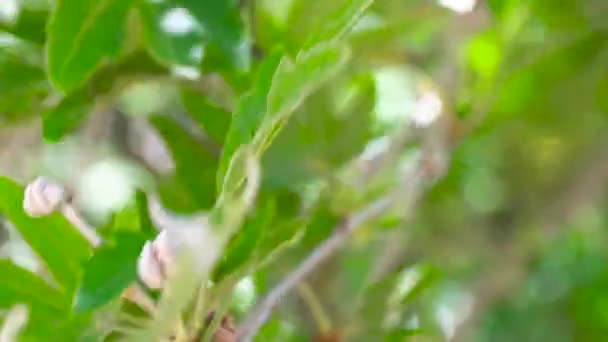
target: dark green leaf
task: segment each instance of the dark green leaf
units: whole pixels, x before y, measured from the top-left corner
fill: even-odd
[[[259,68],[255,82],[250,91],[241,98],[237,107],[236,111],[233,115],[230,127],[227,134],[218,171],[217,178],[218,189],[221,189],[223,181],[225,175],[232,156],[239,146],[250,143],[266,112],[266,101],[274,73],[281,59],[282,53],[279,51],[275,51],[266,58]]]
[[[90,113],[93,106],[92,101],[87,95],[85,91],[78,91],[69,95],[63,99],[55,106],[49,110],[43,113],[43,134],[46,139],[52,142],[56,142],[77,127]]]
[[[244,37],[243,25],[240,19],[239,11],[235,1],[222,1],[174,0],[176,4],[190,11],[194,17],[208,36],[209,42],[218,47],[223,54],[232,64],[234,68],[241,71],[249,70],[250,60],[249,46]]]
[[[164,139],[172,153],[176,166],[176,181],[178,181],[184,191],[188,191],[196,202],[197,207],[200,209],[210,208],[213,204],[215,200],[215,177],[217,169],[217,162],[197,140],[190,135],[170,118],[163,116],[153,116],[150,120],[155,127]]]
[[[192,213],[200,210],[200,205],[198,205],[196,199],[190,190],[183,185],[178,176],[174,174],[167,177],[163,177],[158,180],[158,192],[161,200],[165,208],[172,211],[185,214]]]
[[[88,243],[68,221],[58,213],[42,218],[32,218],[26,215],[23,210],[23,188],[17,184],[6,178],[0,176],[0,210],[14,224],[31,247],[42,259],[59,284],[69,293],[74,290],[81,273],[81,265],[90,256],[90,247]]]
[[[175,1],[141,1],[139,5],[143,28],[143,34],[146,46],[151,55],[160,62],[166,64],[174,64],[195,66],[198,67],[201,62],[205,47],[203,42],[204,36],[204,32],[201,27],[197,25],[193,25],[192,30],[185,32],[169,32],[163,29],[163,22],[166,22],[166,16],[170,14],[170,11],[179,11],[184,10],[177,8]]]
[[[271,222],[275,212],[275,206],[274,201],[268,200],[262,203],[253,216],[247,219],[244,224],[242,229],[234,239],[228,246],[223,260],[216,267],[214,279],[219,281],[243,265],[249,260],[257,246],[260,239],[266,231],[273,228],[268,224]]]
[[[333,76],[345,65],[349,55],[348,50],[340,46],[329,44],[322,44],[315,47],[310,50],[299,53],[294,64],[286,57],[282,59],[273,78],[271,87],[268,93],[267,104],[267,113],[255,136],[254,141],[256,152],[260,153],[267,149],[280,130],[287,122],[294,111],[310,94]]]
[[[58,0],[47,28],[47,57],[49,78],[58,89],[69,92],[82,85],[95,70],[105,57],[115,58],[119,55],[123,42],[125,31],[128,11],[131,6],[132,0]]]
[[[42,45],[45,40],[45,26],[49,15],[48,11],[39,9],[38,10],[34,10],[26,8],[21,8],[15,23],[11,24],[4,23],[0,21],[0,31],[8,32],[23,40]]]
[[[320,176],[348,161],[363,150],[372,135],[372,118],[375,96],[373,79],[366,76],[343,82],[335,82],[308,100],[289,122],[263,157],[264,173],[264,184],[273,188],[284,187],[296,190],[305,182],[316,176]],[[340,99],[337,104],[335,98]]]
[[[270,229],[266,229],[258,246],[256,249],[256,257],[259,262],[267,263],[285,249],[295,242],[295,240],[303,230],[307,223],[305,219],[301,218],[295,218],[291,219],[274,221]]]
[[[156,235],[157,231],[150,217],[149,209],[148,204],[148,199],[146,195],[143,191],[139,190],[136,193],[136,204],[138,209],[139,227],[141,232],[145,235],[149,237],[153,237]]]
[[[231,114],[217,106],[211,103],[204,97],[200,94],[191,90],[186,89],[182,89],[181,94],[181,98],[184,105],[190,114],[205,130],[211,137],[219,143],[223,143],[230,125]]]
[[[13,56],[5,56],[0,53],[0,95],[0,121],[11,121],[26,116],[36,115],[44,98],[48,93],[49,87],[43,69],[37,66],[29,64],[24,61]]]
[[[42,279],[26,270],[14,265],[8,260],[0,260],[0,274],[3,274],[0,278],[0,308],[7,308],[18,303],[22,303],[26,304],[54,312],[68,311],[70,299],[58,291],[49,287]]]
[[[535,104],[537,99],[574,74],[580,72],[596,56],[605,48],[608,37],[604,34],[591,32],[580,35],[549,54],[545,54],[534,62],[516,71],[508,77],[501,90],[495,108],[498,113],[505,115],[525,112],[525,107]]]
[[[103,246],[96,250],[93,256],[85,265],[85,270],[82,282],[77,292],[74,308],[75,312],[84,312],[92,310],[107,303],[121,294],[122,291],[129,286],[129,284],[137,279],[136,267],[137,259],[146,240],[145,234],[135,234],[121,233],[114,236],[114,242]]]

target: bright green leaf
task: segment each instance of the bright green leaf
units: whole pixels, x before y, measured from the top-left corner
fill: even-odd
[[[216,45],[226,58],[231,62],[235,69],[245,71],[249,69],[250,59],[249,47],[244,35],[244,29],[240,17],[239,11],[234,1],[229,1],[215,0],[209,1],[187,0],[174,0],[175,4],[186,9],[191,13],[203,30],[208,36],[210,43]]]
[[[58,0],[47,28],[47,57],[49,78],[56,87],[62,91],[69,92],[82,85],[95,70],[105,57],[116,58],[120,53],[125,31],[128,11],[133,0]]]
[[[16,227],[32,248],[41,258],[60,285],[69,293],[75,289],[81,270],[81,264],[90,256],[90,247],[88,243],[68,221],[58,213],[42,218],[31,218],[23,212],[23,197],[24,191],[22,187],[6,178],[0,176],[0,210]]]
[[[335,42],[339,41],[347,34],[348,34],[374,0],[344,0],[341,5],[326,17],[324,15],[322,22],[311,35],[304,48],[307,49],[312,47],[317,44],[324,42]]]
[[[93,256],[86,264],[82,282],[77,292],[74,308],[75,312],[83,312],[92,310],[107,303],[121,294],[124,289],[128,287],[130,283],[136,280],[137,276],[136,269],[137,259],[146,240],[145,234],[133,234],[121,233],[114,236],[114,242],[103,246],[96,250]]]
[[[164,139],[172,153],[176,166],[176,172],[177,180],[184,191],[188,191],[196,202],[197,207],[200,209],[210,208],[213,204],[215,200],[215,177],[217,169],[217,160],[213,158],[207,150],[199,142],[172,120],[165,116],[153,116],[150,120],[153,125]]]
[[[259,68],[256,79],[250,91],[241,98],[232,119],[230,127],[227,134],[218,171],[217,178],[218,189],[221,189],[224,177],[233,154],[239,146],[250,143],[266,112],[267,101],[266,101],[274,73],[280,61],[282,54],[280,51],[275,51],[266,58]]]
[[[43,113],[43,135],[48,141],[55,142],[59,140],[78,126],[90,113],[93,106],[91,100],[84,91],[78,91],[69,95],[63,99],[55,106],[49,110]]]
[[[200,94],[191,90],[186,89],[182,89],[181,94],[181,98],[184,105],[190,114],[205,130],[211,137],[219,143],[223,143],[230,125],[231,114],[211,103]]]
[[[55,312],[61,312],[66,311],[69,307],[69,298],[57,290],[51,288],[46,282],[36,275],[15,265],[8,260],[0,260],[0,273],[3,277],[0,277],[0,308],[7,308],[15,304],[22,303],[41,308]]]

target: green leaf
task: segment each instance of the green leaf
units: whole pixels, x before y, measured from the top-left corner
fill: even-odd
[[[218,191],[222,189],[223,180],[232,156],[239,146],[250,143],[253,138],[257,129],[266,113],[266,101],[274,73],[281,59],[282,51],[275,51],[268,56],[260,66],[257,72],[256,79],[251,89],[248,93],[241,97],[236,110],[232,118],[231,124],[226,137],[221,158],[217,176],[217,183]]]
[[[291,51],[306,50],[320,43],[329,42],[339,42],[348,34],[367,9],[373,2],[373,0],[344,0],[334,1],[312,0],[295,0],[289,12],[288,27],[290,37],[288,43],[291,47]]]
[[[59,140],[76,128],[90,113],[93,107],[92,100],[87,96],[86,92],[83,90],[70,94],[59,102],[56,106],[43,113],[43,135],[48,141],[55,142]]]
[[[70,294],[75,288],[81,273],[81,265],[90,256],[90,247],[87,241],[69,223],[64,217],[57,213],[47,217],[39,218],[32,218],[25,214],[22,207],[24,190],[21,186],[4,177],[0,177],[0,210],[16,227],[32,248],[42,259],[59,284]]]
[[[139,5],[143,28],[143,36],[147,49],[154,58],[160,62],[166,64],[174,64],[196,66],[200,65],[205,48],[204,43],[204,32],[199,25],[193,25],[192,30],[185,32],[169,32],[163,29],[163,23],[170,11],[180,11],[174,1],[141,1]]]
[[[242,266],[249,261],[255,250],[258,243],[266,230],[274,228],[269,226],[275,213],[275,204],[273,200],[267,200],[262,203],[253,216],[248,218],[245,222],[242,229],[235,238],[231,241],[226,250],[224,258],[217,265],[215,270],[214,280],[219,281]]]
[[[80,286],[77,292],[76,299],[74,305],[74,311],[79,312],[83,312],[90,311],[109,302],[120,295],[124,289],[128,287],[130,283],[137,279],[136,264],[137,266],[137,259],[146,240],[145,234],[136,234],[123,232],[114,236],[114,243],[104,245],[97,249],[91,259],[86,263],[84,275]]]
[[[571,76],[582,72],[589,67],[591,61],[603,51],[608,40],[605,34],[596,32],[591,32],[580,35],[548,53],[537,59],[532,63],[516,70],[507,77],[500,90],[498,98],[493,108],[497,115],[498,119],[520,113],[526,113],[527,108],[538,103],[540,99],[562,82],[567,82]]]
[[[282,59],[273,78],[271,87],[268,94],[267,114],[264,118],[264,121],[256,133],[254,144],[257,152],[260,153],[267,149],[269,145],[297,107],[315,90],[337,73],[346,63],[349,57],[349,52],[346,48],[333,44],[321,44],[309,50],[299,53],[294,64],[286,57]]]
[[[230,123],[231,118],[229,113],[217,106],[211,103],[204,97],[200,94],[194,91],[186,89],[182,89],[181,94],[181,98],[184,105],[190,114],[205,130],[213,139],[219,143],[223,143],[225,139]]]
[[[208,37],[210,44],[215,45],[231,63],[236,70],[245,71],[249,69],[250,59],[249,45],[246,41],[244,35],[244,29],[240,17],[239,11],[235,1],[229,1],[215,0],[209,1],[187,0],[173,0],[176,4],[190,11]]]
[[[316,26],[316,30],[311,35],[304,47],[304,49],[310,48],[317,44],[324,42],[337,42],[344,38],[345,35],[348,34],[374,0],[344,0],[340,6],[327,16],[322,16],[322,22]]]
[[[49,287],[47,283],[39,277],[32,273],[15,265],[8,260],[0,260],[0,273],[2,276],[0,279],[0,308],[7,308],[15,304],[22,303],[41,309],[48,310],[52,312],[66,312],[69,308],[69,300],[65,295],[58,291]]]
[[[40,9],[34,10],[23,7],[21,7],[15,23],[11,24],[0,21],[0,31],[8,32],[23,40],[28,41],[37,45],[42,45],[45,40],[45,26],[49,15],[48,11]]]
[[[59,89],[65,92],[70,92],[84,83],[105,57],[117,58],[120,52],[125,32],[128,11],[133,0],[58,0],[47,28],[47,54],[48,72],[51,82]]]
[[[136,203],[138,210],[139,227],[141,232],[148,237],[153,237],[156,235],[157,231],[150,217],[149,209],[148,204],[148,199],[144,191],[138,190],[136,193]]]
[[[43,69],[37,66],[26,63],[21,57],[7,56],[0,54],[0,95],[0,121],[12,121],[20,118],[26,116],[36,115],[43,100],[47,95],[50,88]]]
[[[176,181],[179,182],[183,190],[189,192],[194,200],[199,209],[208,209],[214,204],[215,198],[215,177],[217,169],[217,161],[202,147],[201,143],[191,136],[175,122],[166,116],[154,116],[149,119],[164,139],[172,153],[176,166]]]
[[[375,94],[374,83],[370,76],[365,75],[344,81],[334,81],[308,100],[289,122],[263,157],[264,174],[264,185],[273,188],[287,188],[297,191],[303,183],[316,176],[321,176],[350,160],[364,149],[372,134],[372,113],[375,102]]]

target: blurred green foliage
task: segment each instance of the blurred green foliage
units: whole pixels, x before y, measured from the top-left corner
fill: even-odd
[[[255,303],[301,262],[342,220],[395,187],[397,168],[383,172],[370,184],[358,184],[350,161],[372,153],[408,122],[416,98],[431,90],[441,95],[443,114],[397,157],[399,164],[440,139],[450,157],[447,174],[420,196],[413,214],[391,213],[357,231],[346,248],[321,266],[282,302],[258,336],[257,341],[351,340],[356,341],[603,341],[608,334],[607,202],[608,170],[608,3],[604,0],[482,0],[464,14],[445,7],[467,6],[468,1],[376,0],[224,0],[103,0],[4,0],[0,5],[0,130],[10,131],[20,124],[41,124],[45,144],[80,135],[80,128],[94,111],[123,109],[127,120],[148,122],[169,149],[175,166],[167,173],[152,172],[154,188],[166,209],[181,214],[208,212],[221,237],[222,253],[209,277],[213,284],[208,311],[230,310],[239,325]],[[0,261],[0,322],[13,304],[27,303],[31,311],[21,341],[111,340],[122,335],[128,316],[147,323],[153,318],[120,303],[120,293],[136,279],[136,262],[142,245],[154,232],[142,191],[101,230],[107,244],[92,250],[60,214],[33,220],[22,211],[23,187],[6,178],[0,178],[0,213],[15,226],[45,266],[37,275],[6,260]],[[261,183],[255,203],[248,203],[242,190],[251,184],[251,159],[261,165]],[[178,316],[191,300],[186,284],[175,313],[161,297],[163,314]]]

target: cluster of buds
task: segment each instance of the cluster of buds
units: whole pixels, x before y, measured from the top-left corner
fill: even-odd
[[[189,217],[180,217],[167,213],[157,200],[152,199],[149,203],[149,209],[153,223],[160,228],[160,232],[153,241],[147,241],[142,250],[137,263],[138,274],[143,283],[151,289],[163,289],[170,277],[176,273],[184,256],[190,258],[189,272],[202,275],[208,272],[219,256],[219,244],[209,224],[206,216],[200,215]],[[60,212],[94,246],[100,245],[102,240],[94,228],[88,225],[71,203],[71,197],[63,185],[49,178],[39,177],[27,186],[24,193],[23,207],[25,214],[36,218],[50,215],[54,212]],[[123,297],[135,302],[148,311],[155,311],[155,303],[142,291],[136,286],[132,286],[125,291]],[[232,323],[223,321],[215,335],[215,341],[230,342],[234,341],[234,328]]]
[[[180,217],[168,214],[157,201],[152,200],[149,207],[153,222],[162,229],[155,239],[145,244],[138,260],[138,274],[145,285],[152,289],[160,289],[164,287],[168,278],[176,272],[181,257],[186,255],[192,259],[193,272],[203,274],[208,271],[219,255],[218,243],[215,238],[207,220],[206,216]],[[38,177],[25,188],[23,206],[25,213],[32,217],[40,217],[49,215],[56,211],[61,212],[80,232],[94,246],[98,246],[102,241],[93,227],[89,226],[70,202],[69,192],[59,183],[46,177]]]
[[[169,225],[164,226],[162,230],[153,241],[149,241],[145,244],[138,261],[138,273],[141,279],[149,288],[156,289],[163,288],[169,278],[175,274],[178,269],[182,257],[190,257],[192,262],[191,267],[194,274],[204,274],[209,271],[213,263],[217,258],[219,254],[218,244],[205,217],[201,216],[190,219],[172,219]]]

